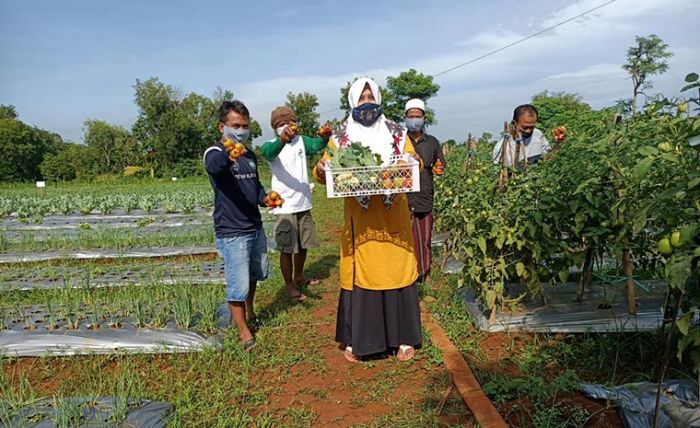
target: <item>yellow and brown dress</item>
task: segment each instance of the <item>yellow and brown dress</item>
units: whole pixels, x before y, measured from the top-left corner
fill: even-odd
[[[370,196],[368,205],[352,197],[344,199],[344,222],[340,246],[340,284],[341,288],[336,327],[336,341],[351,347],[354,355],[363,356],[387,352],[401,345],[419,346],[422,341],[418,295],[416,280],[418,276],[414,247],[411,218],[406,194],[397,194],[392,201],[381,195]],[[415,153],[409,138],[402,135],[404,139],[403,153]],[[338,147],[334,138],[328,144],[333,148]],[[326,182],[313,172],[321,185]],[[329,159],[327,152],[323,158]]]

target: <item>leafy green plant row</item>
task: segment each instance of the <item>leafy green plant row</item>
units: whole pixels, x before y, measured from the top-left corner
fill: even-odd
[[[6,290],[0,292],[2,299],[0,306],[0,334],[6,329],[33,331],[42,328],[51,331],[66,331],[82,329],[122,328],[126,322],[137,328],[162,328],[174,323],[179,329],[190,329],[205,333],[214,333],[217,329],[218,313],[223,297],[223,289],[219,286],[194,286],[184,283],[171,286],[159,285],[132,287],[98,288],[67,288],[36,290],[28,297],[22,294]],[[41,302],[38,304],[26,305],[27,300]]]

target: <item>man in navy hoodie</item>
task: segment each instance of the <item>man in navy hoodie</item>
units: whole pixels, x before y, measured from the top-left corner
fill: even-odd
[[[244,350],[249,350],[255,346],[255,339],[247,324],[247,313],[253,317],[253,302],[257,281],[266,280],[268,273],[267,244],[262,225],[260,206],[267,206],[269,198],[259,180],[257,169],[257,158],[252,150],[241,150],[241,145],[248,141],[250,117],[248,109],[241,101],[224,101],[219,109],[219,129],[222,133],[222,139],[216,142],[204,152],[203,159],[214,194],[214,224],[217,248],[224,261],[226,281],[226,297],[234,324],[236,324]]]

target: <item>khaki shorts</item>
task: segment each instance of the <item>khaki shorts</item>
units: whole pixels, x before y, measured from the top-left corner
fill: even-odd
[[[319,247],[315,223],[311,214],[310,210],[292,214],[278,214],[275,226],[275,241],[277,250],[283,253],[292,254],[300,253],[300,249],[305,249]]]

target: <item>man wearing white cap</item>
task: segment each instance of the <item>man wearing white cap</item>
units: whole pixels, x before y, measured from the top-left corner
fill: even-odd
[[[433,176],[442,174],[446,165],[444,156],[440,144],[436,138],[424,132],[425,118],[425,102],[419,99],[410,99],[405,106],[405,121],[409,137],[414,146],[416,152],[422,159],[424,166],[420,173],[420,192],[408,193],[409,208],[412,216],[414,243],[416,258],[418,263],[419,281],[425,281],[429,274],[432,260],[431,243],[433,220]]]

